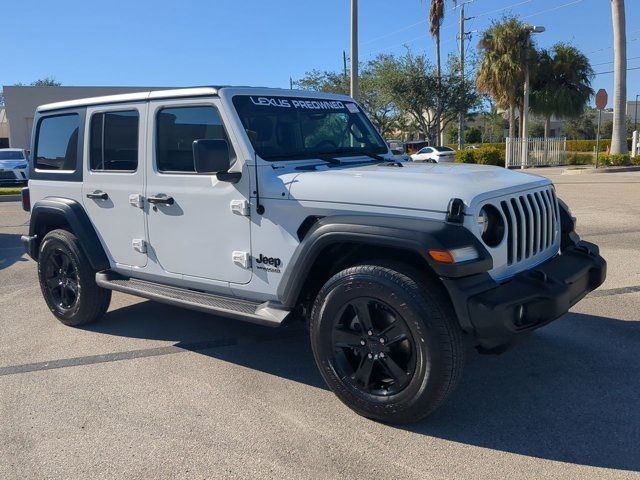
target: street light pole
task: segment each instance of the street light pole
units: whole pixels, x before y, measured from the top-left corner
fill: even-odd
[[[350,95],[358,102],[360,94],[359,90],[358,67],[358,0],[351,0],[351,52],[350,65],[351,69],[350,73],[351,77],[350,82]]]
[[[522,130],[521,134],[522,142],[522,155],[521,168],[525,169],[528,163],[528,121],[529,107],[530,85],[530,73],[528,59],[525,68],[524,97],[523,101],[522,122]],[[530,41],[530,34],[535,33],[541,33],[545,31],[545,27],[539,26],[532,26],[530,25],[525,27],[529,34],[526,41]]]
[[[634,123],[634,131],[637,131],[637,122],[638,104],[638,98],[640,97],[640,93],[635,96],[635,104]]]

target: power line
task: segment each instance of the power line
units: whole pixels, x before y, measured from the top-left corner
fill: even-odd
[[[589,52],[586,53],[589,54],[597,53],[613,49],[613,46],[608,46],[610,47],[606,47]],[[633,38],[627,41],[627,45],[628,44],[632,42],[640,40],[640,37],[635,37],[637,38]]]
[[[363,45],[368,45],[382,39],[390,37],[396,34],[410,29],[419,25],[427,23],[429,19],[425,19],[420,21],[393,31],[381,36],[375,37],[360,44]],[[506,10],[527,4],[532,2],[534,0],[523,0],[500,8],[478,14],[471,18],[477,18]],[[429,34],[423,34],[420,36],[396,45],[386,47],[372,52],[370,50],[369,54],[374,53],[410,43],[429,36]],[[441,26],[440,31],[457,26],[454,23]]]
[[[382,39],[387,38],[396,34],[397,33],[405,31],[410,29],[416,26],[421,25],[427,22],[429,20],[424,20],[420,21],[397,30],[393,31],[381,36],[375,37],[371,39],[361,43],[361,45],[367,45],[375,42],[378,40]]]
[[[574,0],[574,1],[564,4],[548,9],[544,10],[522,17],[523,20],[531,17],[550,12],[554,11],[570,6],[575,5],[585,0]]]
[[[514,4],[508,5],[508,6],[493,10],[481,13],[474,16],[474,18],[477,18],[495,13],[498,13],[505,10],[519,6],[527,4],[532,2],[534,0],[525,0]]]
[[[594,74],[597,75],[610,74],[616,72],[613,70],[612,71],[600,72]],[[627,68],[626,71],[639,70],[640,70],[640,67],[630,67],[632,68]]]
[[[614,63],[614,61],[610,61],[608,62],[604,62],[593,64],[590,65],[592,66],[598,66],[612,64]],[[635,56],[637,57],[633,57],[627,58],[627,61],[638,59],[640,59],[640,56]]]

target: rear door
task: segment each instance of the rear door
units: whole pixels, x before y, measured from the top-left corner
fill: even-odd
[[[124,106],[92,107],[87,109],[85,132],[85,167],[82,195],[85,208],[111,260],[120,268],[137,267],[144,267],[148,261],[144,246],[146,240],[144,214],[141,201],[144,188],[145,131],[147,108],[147,103],[139,103]]]

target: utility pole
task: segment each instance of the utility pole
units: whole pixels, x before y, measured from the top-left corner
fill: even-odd
[[[460,7],[459,24],[459,57],[461,82],[465,83],[465,40],[470,33],[465,32],[465,21],[474,17],[465,18],[465,5],[476,0],[466,0],[459,4],[454,0],[455,8]],[[459,111],[458,128],[458,149],[460,150],[464,148],[465,122],[466,111]]]
[[[528,60],[527,58],[527,64],[525,67],[525,73],[524,92],[522,115],[522,130],[521,134],[522,140],[522,149],[521,168],[523,169],[527,167],[528,161],[528,119],[529,107],[530,85],[530,74]],[[531,34],[536,33],[542,33],[545,31],[545,27],[528,25],[526,27],[528,33],[527,42],[530,42]]]
[[[351,65],[351,70],[350,95],[358,102],[360,94],[359,90],[358,67],[358,4],[357,0],[351,0],[351,59],[350,57]]]
[[[465,81],[465,32],[465,3],[461,4],[459,25],[460,31],[459,30],[460,50],[460,73],[462,82]],[[458,137],[458,149],[461,150],[464,148],[465,112],[460,111],[459,114]]]

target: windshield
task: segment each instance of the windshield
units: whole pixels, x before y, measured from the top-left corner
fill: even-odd
[[[388,152],[387,146],[365,115],[355,103],[321,99],[287,97],[243,96],[234,96],[233,102],[242,123],[257,154],[263,159],[272,160],[287,158],[309,158],[334,155],[383,154]]]
[[[11,151],[0,151],[0,160],[24,160],[25,158],[22,151],[13,151],[9,150]]]

